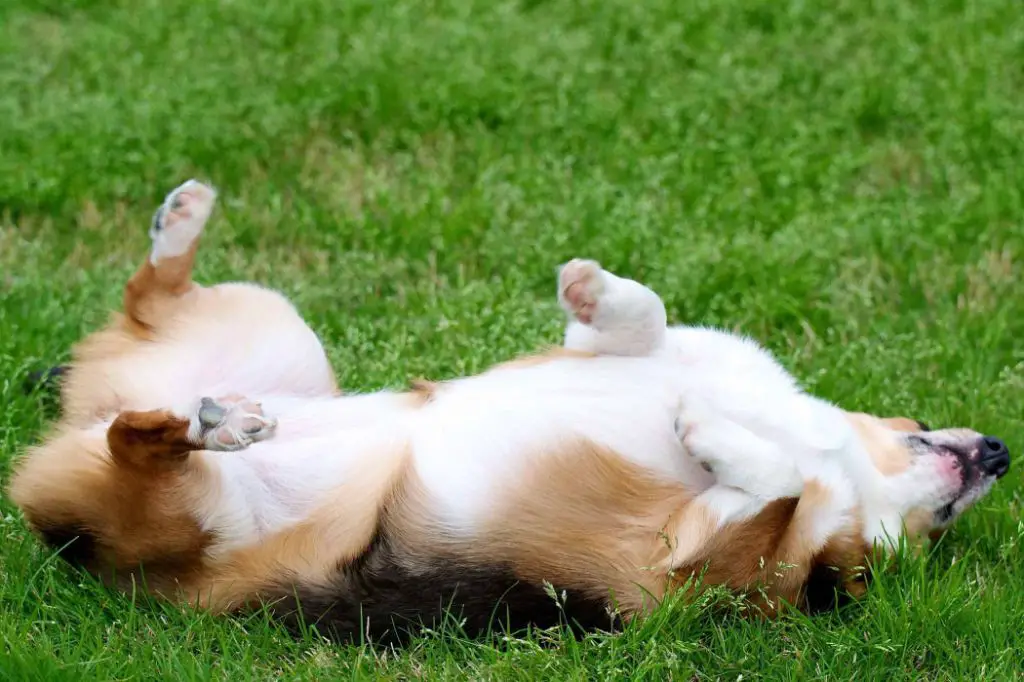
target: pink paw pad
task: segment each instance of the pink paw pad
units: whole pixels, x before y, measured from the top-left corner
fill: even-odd
[[[602,268],[596,262],[579,259],[574,259],[564,266],[559,275],[559,298],[564,308],[578,320],[585,324],[590,324],[593,320],[598,304],[598,298],[604,289],[601,279]]]

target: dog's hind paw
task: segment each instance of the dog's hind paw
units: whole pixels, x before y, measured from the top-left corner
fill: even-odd
[[[212,212],[216,199],[216,191],[211,187],[195,180],[188,180],[168,194],[163,203],[155,212],[149,234],[153,242],[151,261],[155,264],[161,260],[181,256],[188,252],[192,245],[202,232]]]
[[[589,324],[593,321],[601,295],[604,291],[604,270],[595,260],[573,259],[560,269],[558,281],[558,300],[567,313],[583,324]]]

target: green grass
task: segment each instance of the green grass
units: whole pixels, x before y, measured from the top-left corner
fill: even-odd
[[[559,339],[562,319],[554,300],[554,266],[573,256],[589,256],[660,291],[675,321],[726,325],[762,339],[814,391],[851,409],[914,416],[937,425],[966,425],[1004,437],[1017,454],[1024,448],[1024,20],[1018,0],[811,0],[789,3],[766,0],[433,0],[4,0],[0,13],[0,473],[51,417],[44,396],[21,394],[25,372],[65,358],[70,345],[118,304],[121,286],[145,252],[150,212],[167,190],[193,174],[215,182],[223,193],[198,265],[201,280],[256,279],[287,291],[322,336],[344,387],[363,390],[467,373]],[[0,501],[0,679],[317,679],[389,677],[537,679],[1008,679],[1016,675],[1024,648],[1024,526],[1019,466],[930,555],[878,580],[863,604],[837,615],[759,624],[715,615],[704,605],[674,604],[619,637],[596,636],[577,643],[555,632],[507,642],[472,642],[451,634],[427,636],[400,653],[336,647],[311,638],[295,642],[262,618],[217,619],[106,592],[46,557],[8,501]]]

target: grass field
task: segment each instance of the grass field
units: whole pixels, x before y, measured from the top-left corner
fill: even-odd
[[[167,190],[193,175],[215,182],[223,194],[199,259],[199,279],[252,278],[286,290],[322,336],[344,387],[362,390],[469,373],[558,339],[563,320],[553,297],[555,265],[579,254],[650,284],[665,297],[674,321],[709,323],[745,331],[769,345],[811,390],[850,409],[915,416],[935,425],[965,425],[1006,438],[1016,455],[1024,448],[1024,20],[1018,0],[815,0],[787,3],[764,0],[433,0],[4,0],[0,13],[0,475],[53,415],[45,397],[21,392],[26,372],[66,358],[70,343],[102,322],[147,246],[146,229],[153,208]],[[220,620],[105,592],[52,560],[31,540],[12,505],[0,501],[0,679],[317,679],[363,678],[584,679],[1012,679],[1024,654],[1024,504],[1019,466],[927,557],[879,579],[864,603],[837,614],[765,624],[712,616],[703,605],[674,604],[625,634],[574,641],[555,631],[515,641],[470,641],[451,634],[428,635],[400,654],[293,640],[262,619]]]

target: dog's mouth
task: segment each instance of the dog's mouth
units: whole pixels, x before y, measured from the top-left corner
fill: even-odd
[[[959,478],[959,484],[953,492],[950,501],[938,509],[935,514],[937,524],[941,526],[949,523],[967,508],[987,493],[995,481],[1007,474],[1010,466],[1010,457],[1008,448],[1002,440],[989,436],[981,436],[967,443],[957,444],[944,443],[932,446],[934,452],[941,457],[944,465],[955,471]]]

